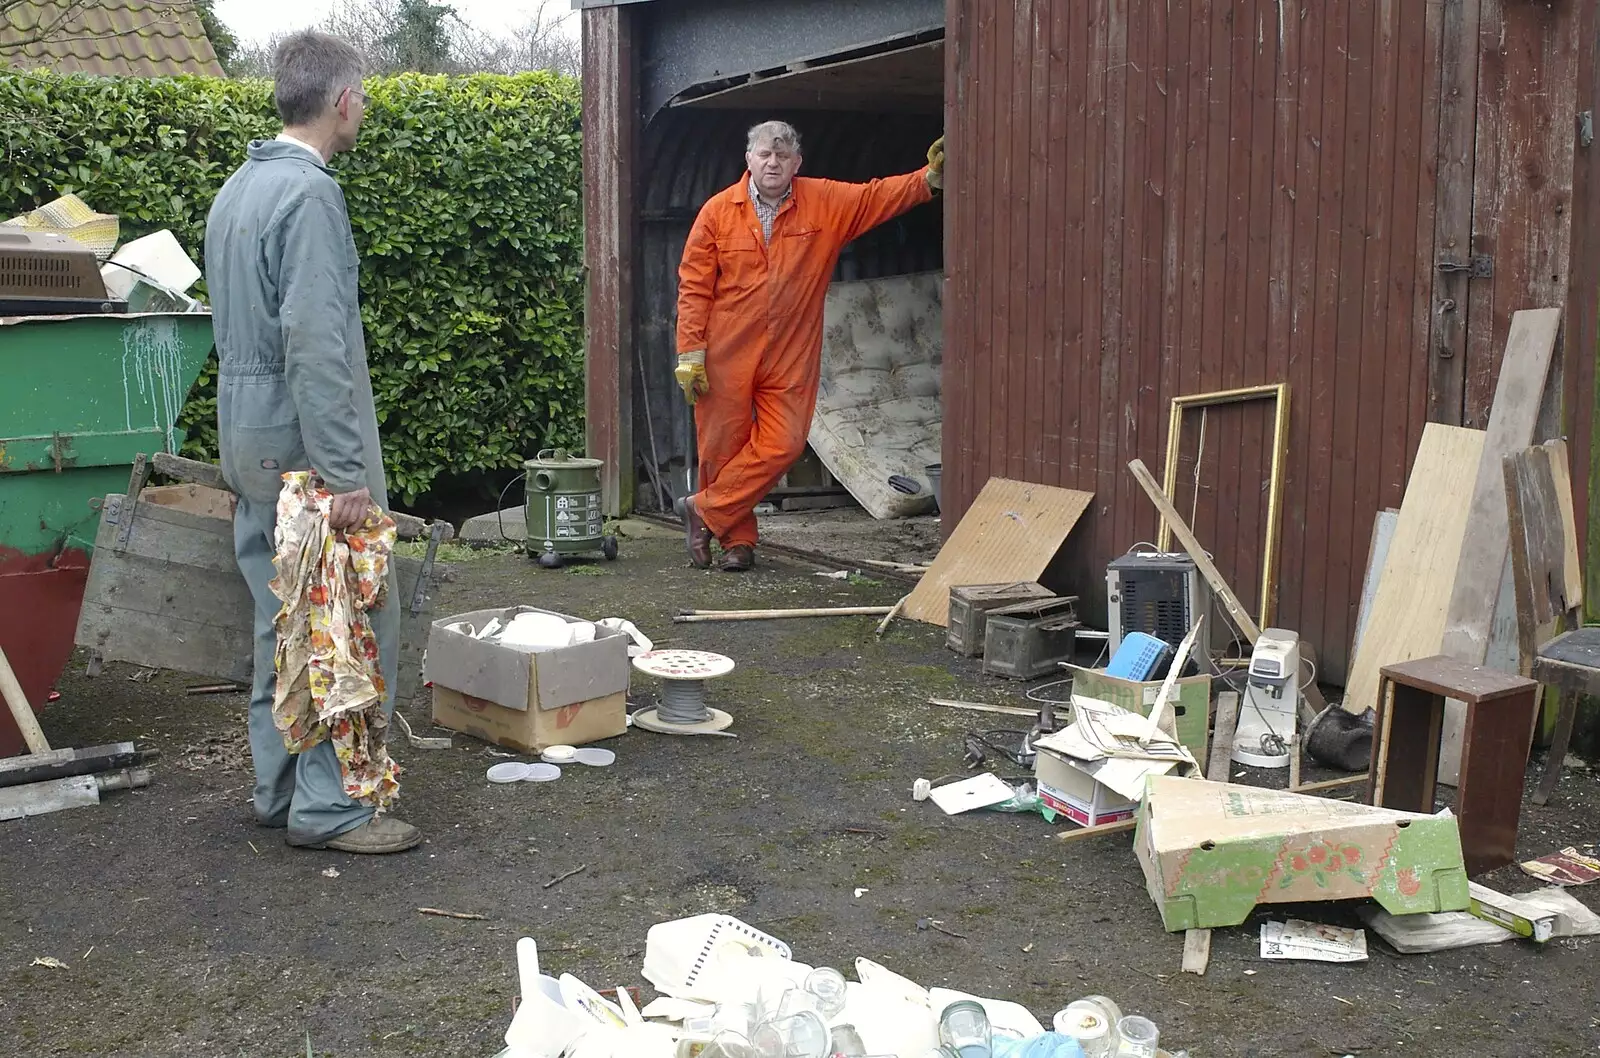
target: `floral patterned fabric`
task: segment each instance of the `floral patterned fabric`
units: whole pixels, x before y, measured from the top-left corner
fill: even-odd
[[[328,522],[332,493],[310,472],[286,472],[277,505],[275,575],[270,587],[283,604],[275,621],[277,636],[274,717],[289,752],[301,753],[330,738],[340,761],[346,795],[359,803],[383,810],[398,797],[399,766],[386,752],[387,721],[382,708],[386,691],[379,664],[379,649],[367,614],[382,605],[386,595],[389,559],[396,536],[396,522],[373,505],[366,522],[357,530],[335,531]]]

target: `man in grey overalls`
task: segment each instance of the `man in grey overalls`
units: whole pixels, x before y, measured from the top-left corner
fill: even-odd
[[[361,57],[350,45],[324,34],[303,31],[281,42],[274,61],[275,101],[285,129],[275,140],[251,142],[247,160],[222,188],[208,217],[204,257],[219,360],[218,415],[221,466],[227,482],[239,497],[234,524],[237,561],[254,597],[255,656],[249,731],[256,777],[254,807],[260,825],[285,829],[291,846],[376,854],[404,851],[422,840],[416,828],[347,798],[334,746],[327,740],[300,754],[289,754],[273,717],[276,597],[271,590],[277,498],[285,471],[313,469],[334,495],[330,520],[336,530],[359,526],[371,502],[389,510],[379,436],[359,309],[358,260],[342,192],[326,163],[335,154],[353,147],[365,112]],[[386,687],[396,687],[399,621],[398,593],[391,570],[387,604],[371,615]]]

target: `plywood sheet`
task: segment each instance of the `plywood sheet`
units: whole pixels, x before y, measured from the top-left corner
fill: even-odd
[[[950,588],[961,585],[1036,581],[1044,572],[1092,500],[1092,493],[993,477],[986,484],[908,600],[904,612],[911,619],[946,627]]]
[[[1408,483],[1376,596],[1351,667],[1343,708],[1358,714],[1376,706],[1380,666],[1439,654],[1447,609],[1451,597],[1471,509],[1471,500],[1486,437],[1483,431],[1430,423],[1426,426]]]
[[[1380,579],[1399,513],[1397,509],[1387,508],[1377,513],[1369,549],[1369,556],[1363,583],[1352,650],[1359,649],[1361,637]]]

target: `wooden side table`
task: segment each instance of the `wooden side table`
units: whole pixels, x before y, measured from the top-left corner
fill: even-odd
[[[1472,665],[1442,655],[1382,667],[1367,800],[1375,806],[1420,813],[1433,813],[1445,702],[1447,698],[1463,701],[1467,709],[1455,811],[1468,875],[1479,875],[1514,862],[1526,764],[1530,753],[1538,704],[1538,683],[1518,675]]]

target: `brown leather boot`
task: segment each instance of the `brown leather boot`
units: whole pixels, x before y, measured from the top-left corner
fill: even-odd
[[[723,572],[741,573],[751,570],[755,563],[754,549],[750,545],[738,544],[725,549],[720,567]]]
[[[679,512],[684,524],[686,537],[686,544],[691,562],[696,569],[707,569],[711,564],[711,548],[712,534],[699,515],[692,496],[683,498],[679,504]]]

